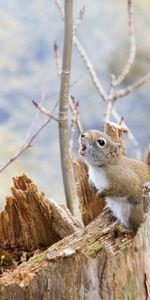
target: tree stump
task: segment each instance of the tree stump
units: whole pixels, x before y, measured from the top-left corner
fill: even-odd
[[[144,205],[146,214],[144,222],[139,229],[135,237],[123,227],[116,219],[112,217],[111,213],[107,208],[103,208],[105,204],[104,199],[98,199],[94,191],[89,187],[86,167],[83,162],[77,161],[74,165],[76,176],[77,191],[80,203],[81,212],[85,226],[84,228],[70,213],[66,207],[60,206],[50,199],[47,199],[43,192],[41,192],[28,176],[24,174],[13,179],[14,185],[12,189],[12,196],[6,198],[6,206],[0,217],[0,300],[62,300],[79,300],[120,299],[139,300],[150,299],[150,216],[149,212],[150,192],[150,184],[144,185],[143,195]]]

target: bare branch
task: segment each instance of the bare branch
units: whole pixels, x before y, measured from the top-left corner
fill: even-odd
[[[115,89],[113,85],[113,82],[115,77],[112,73],[110,77],[111,80],[110,91],[107,95],[106,111],[105,117],[105,121],[106,123],[109,122],[111,117],[113,104],[112,98],[114,95]]]
[[[92,81],[97,90],[97,91],[104,101],[108,100],[107,99],[107,94],[98,78],[94,69],[93,65],[90,60],[87,54],[84,49],[81,45],[77,37],[75,36],[73,36],[73,43],[76,47],[78,51],[86,66]]]
[[[127,132],[127,135],[130,140],[136,149],[136,157],[139,159],[141,159],[141,153],[140,149],[139,144],[135,137],[132,133],[130,129],[128,127],[123,119],[122,120],[121,126],[126,128]],[[112,114],[115,119],[119,124],[120,121],[120,117],[118,113],[117,114],[116,110],[112,109]]]
[[[0,174],[3,171],[12,163],[19,157],[29,148],[31,147],[33,142],[40,133],[48,124],[51,120],[52,119],[49,119],[44,123],[43,124],[28,141],[29,142],[27,142],[21,146],[19,150],[8,160],[8,162],[3,165],[0,169]]]
[[[70,98],[70,103],[69,101],[70,107],[70,108],[72,112],[76,117],[76,125],[79,133],[81,134],[83,131],[83,130],[80,119],[79,112],[79,102],[71,95]],[[77,103],[78,102],[78,106]]]
[[[110,96],[109,100],[112,100],[114,102],[119,99],[119,98],[124,97],[128,95],[144,85],[145,84],[150,80],[150,72],[149,72],[141,78],[131,85],[130,84],[127,88],[117,91],[119,92],[114,93],[114,95]]]
[[[55,117],[53,113],[49,112],[46,108],[37,102],[33,100],[32,102],[37,109],[43,114],[47,116],[47,117],[56,121],[59,123],[60,122],[59,118]]]
[[[10,165],[16,160],[28,149],[32,146],[32,144],[37,137],[45,127],[49,124],[52,119],[51,116],[47,121],[43,123],[35,133],[30,137],[28,135],[28,139],[26,138],[24,143],[22,145],[12,157],[0,168],[0,173],[2,172]],[[54,112],[57,106],[57,105],[56,103],[53,109],[53,113]]]
[[[79,109],[78,111],[79,106],[79,102],[72,96],[70,96],[69,99],[69,105],[72,112],[71,129],[69,142],[70,148],[70,154],[73,146],[73,143],[75,130],[75,126],[76,126],[80,134],[83,131],[82,128],[79,116]],[[58,122],[58,123],[60,122],[59,118],[55,117],[53,113],[52,113],[43,106],[37,102],[33,100],[32,102],[37,109],[43,114],[49,118],[50,118]]]
[[[26,144],[32,134],[32,132],[37,121],[40,113],[39,112],[38,110],[37,110],[34,117],[30,127],[29,128],[27,132],[24,140],[24,144]],[[46,94],[42,92],[42,93],[40,102],[41,106],[44,101],[45,95],[42,94]]]
[[[121,118],[115,109],[113,109],[113,104],[109,104],[109,108],[108,105],[108,96],[104,89],[103,88],[97,76],[93,66],[90,60],[85,51],[78,41],[78,40],[75,36],[73,40],[77,41],[76,46],[80,54],[84,61],[89,72],[89,74],[93,83],[93,84],[97,90],[98,93],[102,98],[107,105],[108,109],[107,116],[107,122],[110,118],[111,113],[116,121],[119,122],[120,118]],[[141,152],[137,141],[133,134],[124,121],[123,123],[127,128],[129,130],[128,135],[128,137],[136,149],[136,154],[137,158],[140,158],[141,156]],[[80,50],[81,48],[81,52]]]
[[[111,93],[107,94],[101,83],[96,74],[94,67],[91,62],[90,59],[86,53],[86,52],[75,35],[73,37],[73,43],[76,47],[78,51],[86,66],[92,81],[98,93],[106,104],[108,104],[108,100],[112,100],[107,98],[114,95],[113,94],[114,88],[112,83],[111,86],[112,86]],[[141,152],[140,152],[138,143],[136,140],[136,139],[132,133],[131,130],[127,129],[129,130],[128,135],[129,138],[131,142],[132,142],[136,149],[136,153],[137,157],[140,157],[141,156]],[[113,109],[111,104],[109,104],[109,106],[107,114],[108,117],[106,118],[110,118],[110,115],[111,111],[114,118],[117,122],[119,122],[121,118],[115,109]],[[56,4],[60,12],[62,19],[64,19],[63,9],[60,1],[59,0],[55,0],[55,4]],[[130,13],[129,20],[133,20],[131,5],[130,7]],[[132,31],[133,29],[131,25],[133,23],[129,24],[129,28],[131,28],[130,37],[131,37],[133,32]],[[125,122],[123,122],[125,127],[129,128],[128,127]],[[114,74],[112,77],[112,82],[114,79]],[[131,0],[127,0],[129,1]]]
[[[119,124],[121,127],[124,120],[124,117],[121,117],[121,118],[118,124]]]
[[[108,123],[110,119],[112,111],[113,103],[111,100],[107,102],[107,107],[106,111],[105,122]]]
[[[134,32],[134,28],[133,13],[133,0],[128,0],[128,24],[129,30],[130,46],[129,55],[126,63],[124,68],[122,72],[118,77],[119,78],[114,79],[112,83],[114,87],[115,87],[121,83],[122,82],[123,82],[128,73],[129,73],[134,61],[136,52],[136,44]]]
[[[78,75],[80,76],[78,77],[72,82],[71,81],[70,88],[71,88],[77,84],[80,80],[82,77],[82,75]]]
[[[83,54],[84,59],[83,59],[86,65],[90,75],[93,83],[97,90],[99,94],[102,98],[107,104],[108,106],[108,96],[106,93],[103,89],[101,90],[101,85],[98,78],[96,74],[93,66],[90,60],[86,54],[85,50],[82,48],[85,51],[82,51],[82,56]],[[129,128],[128,127],[124,120],[123,125],[127,127],[128,131],[128,136],[133,145],[135,146],[136,150],[136,154],[137,158],[140,158],[141,156],[141,152],[140,152],[138,143],[136,139]],[[114,118],[117,122],[119,122],[121,117],[119,115],[116,110],[112,108],[112,103],[110,103],[108,108],[107,115],[107,121],[110,119],[111,111]],[[102,97],[101,91],[103,92],[104,91],[103,95]],[[78,47],[77,49],[79,50]],[[85,53],[85,57],[84,55]]]
[[[72,24],[73,4],[72,0],[65,0],[64,4],[65,10],[65,32],[64,36],[63,59],[63,63],[61,81],[60,95],[59,108],[60,119],[59,128],[59,134],[60,148],[61,162],[63,177],[64,186],[65,190],[67,205],[73,215],[74,213],[74,206],[77,199],[75,187],[75,183],[72,163],[69,149],[68,140],[68,119],[69,97],[70,75],[71,66],[72,46],[72,36],[73,28]],[[63,114],[63,119],[62,117]]]

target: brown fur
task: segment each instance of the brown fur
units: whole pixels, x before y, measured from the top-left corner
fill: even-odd
[[[135,231],[137,230],[143,220],[143,205],[142,190],[144,182],[150,181],[150,146],[147,150],[146,159],[146,163],[137,160],[131,159],[121,154],[121,151],[119,151],[119,144],[114,142],[111,137],[102,132],[95,130],[91,130],[84,133],[81,139],[81,147],[86,144],[86,150],[83,156],[86,163],[98,167],[102,167],[107,177],[109,184],[109,188],[104,189],[100,194],[101,196],[112,197],[127,197],[128,201],[133,205],[131,211],[130,209],[129,218],[130,228]],[[106,141],[105,147],[99,147],[98,140],[103,137]]]
[[[126,157],[122,155],[121,154],[116,162],[117,163],[112,165],[110,164],[106,166],[106,171],[108,178],[111,183],[111,196],[116,195],[116,194],[121,197],[126,196],[127,196],[131,199],[136,203],[140,201],[142,194],[142,187],[145,182],[150,180],[150,170],[146,164],[140,161],[134,160]]]
[[[146,150],[145,157],[146,164],[147,164],[150,170],[150,144]]]

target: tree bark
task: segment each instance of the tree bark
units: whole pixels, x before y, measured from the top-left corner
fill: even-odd
[[[38,248],[39,246],[43,247],[47,247],[53,244],[57,241],[73,232],[81,226],[72,216],[67,207],[65,210],[52,200],[45,197],[44,193],[40,191],[37,187],[27,175],[23,174],[24,175],[13,178],[14,186],[11,190],[12,192],[12,196],[6,198],[6,206],[4,211],[0,215],[0,247],[7,248],[21,248],[26,251]]]

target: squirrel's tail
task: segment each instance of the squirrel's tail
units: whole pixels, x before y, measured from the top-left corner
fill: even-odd
[[[146,162],[150,169],[150,145],[149,145],[146,150],[145,154],[145,158]]]

